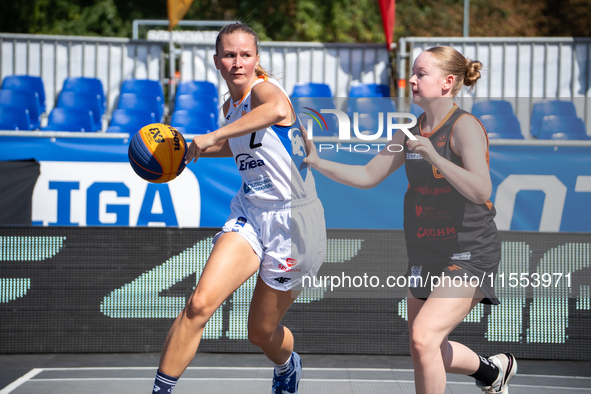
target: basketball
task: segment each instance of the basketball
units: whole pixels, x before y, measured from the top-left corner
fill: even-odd
[[[168,182],[176,178],[184,170],[187,145],[181,133],[169,125],[161,124],[150,124],[139,130],[133,137],[130,143],[128,153],[129,162],[138,176],[147,181],[154,183],[163,183]]]

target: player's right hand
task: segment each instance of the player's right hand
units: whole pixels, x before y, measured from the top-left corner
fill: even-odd
[[[209,134],[199,135],[195,136],[189,145],[186,156],[185,163],[187,164],[191,162],[191,161],[196,162],[200,156],[202,152],[204,152],[209,148],[215,144],[215,140],[212,135],[214,133],[207,133]]]

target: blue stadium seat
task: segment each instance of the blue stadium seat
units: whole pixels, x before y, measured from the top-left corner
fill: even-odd
[[[300,119],[304,127],[308,128],[308,120],[312,120],[313,132],[313,136],[333,136],[338,135],[338,120],[334,114],[322,114],[320,109],[335,109],[335,105],[331,97],[295,97],[291,100],[296,114]],[[308,108],[310,108],[319,113],[322,119],[312,111]],[[326,126],[322,120],[323,118],[326,122]],[[317,122],[320,122],[321,126],[319,126]]]
[[[332,97],[331,89],[330,89],[329,85],[322,83],[299,83],[294,86],[293,95],[292,93],[291,97]]]
[[[145,126],[156,122],[156,114],[145,109],[117,109],[113,111],[110,126],[107,132],[114,132],[113,126],[119,126],[119,132],[129,133],[131,137],[138,131]]]
[[[58,99],[56,107],[61,108],[79,108],[92,111],[93,119],[93,131],[99,131],[102,129],[101,112],[101,108],[102,104],[99,97],[95,93],[76,91],[62,91]]]
[[[190,80],[188,81],[181,81],[177,88],[176,93],[176,97],[187,94],[192,94],[197,97],[214,97],[217,104],[219,94],[217,89],[215,85],[208,81],[202,81]]]
[[[46,127],[42,128],[42,131],[71,131],[90,132],[94,131],[94,122],[92,112],[91,110],[79,108],[59,108],[55,107],[50,113],[48,119],[48,123]]]
[[[0,105],[7,105],[20,106],[29,110],[30,124],[29,128],[32,130],[39,129],[40,125],[40,117],[41,111],[37,92],[29,90],[6,90],[2,89],[0,92]]]
[[[499,114],[493,115],[481,115],[480,119],[487,132],[489,139],[522,139],[524,138],[521,132],[520,124],[516,116],[512,114],[506,115]]]
[[[388,86],[389,85],[364,83],[360,83],[351,86],[349,94],[349,97],[390,97],[390,90]]]
[[[118,109],[146,109],[156,114],[160,112],[160,103],[156,96],[148,95],[142,95],[135,93],[122,93],[119,98]],[[157,118],[157,122],[162,122],[162,117]]]
[[[175,103],[175,112],[179,110],[198,110],[202,111],[211,112],[214,116],[215,121],[217,125],[219,109],[218,109],[217,102],[210,97],[198,97],[192,94],[178,96]]]
[[[164,113],[165,103],[163,88],[161,82],[157,80],[139,79],[130,79],[122,82],[120,94],[129,93],[135,93],[141,95],[147,95],[154,96],[158,98],[159,106],[159,111],[156,115],[156,118],[161,119]]]
[[[76,77],[69,77],[64,82],[62,91],[77,91],[89,93],[93,93],[98,96],[102,105],[101,112],[101,116],[105,113],[107,105],[106,101],[106,97],[104,91],[102,83],[98,78]]]
[[[591,138],[587,135],[583,120],[575,116],[569,115],[549,115],[542,118],[540,125],[539,139],[568,140],[591,140]]]
[[[21,130],[26,131],[30,130],[30,125],[29,112],[26,108],[18,106],[6,105],[0,105],[0,130]]]
[[[502,100],[476,100],[473,105],[471,113],[480,119],[484,115],[512,115],[514,114],[512,106],[510,102]]]
[[[535,103],[533,107],[532,112],[530,128],[530,132],[533,137],[538,138],[539,136],[541,120],[546,116],[551,115],[568,115],[576,117],[576,110],[572,102],[556,100],[543,100]]]
[[[177,128],[181,133],[194,134],[205,134],[213,131],[217,129],[214,117],[212,113],[208,111],[194,110],[178,110],[172,113],[171,126]]]
[[[5,77],[2,84],[2,89],[15,90],[29,90],[36,91],[38,94],[41,111],[43,114],[46,110],[46,97],[43,82],[41,78],[37,76],[21,75],[11,75]]]

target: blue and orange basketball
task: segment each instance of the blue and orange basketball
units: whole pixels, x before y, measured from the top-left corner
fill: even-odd
[[[164,183],[173,180],[184,170],[187,145],[181,133],[171,126],[163,124],[151,124],[144,127],[135,134],[130,143],[128,152],[129,162],[136,173],[144,180],[155,183]]]

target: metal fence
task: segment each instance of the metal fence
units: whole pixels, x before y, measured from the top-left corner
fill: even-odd
[[[532,105],[537,101],[552,98],[573,101],[579,117],[585,121],[588,132],[591,133],[591,103],[589,99],[591,82],[591,38],[413,38],[400,39],[396,56],[399,108],[408,111],[409,100],[406,82],[411,75],[412,61],[426,48],[437,45],[450,45],[470,58],[480,60],[485,66],[482,79],[471,93],[464,89],[458,98],[458,105],[470,111],[474,99],[497,98],[511,102],[525,136],[528,136]],[[169,42],[113,38],[9,34],[0,34],[0,78],[14,74],[41,75],[45,84],[48,112],[52,108],[65,78],[80,76],[99,78],[103,83],[108,103],[107,118],[117,102],[121,81],[132,78],[161,80],[165,85],[172,79],[167,66]],[[334,97],[347,97],[351,85],[357,82],[390,84],[390,54],[383,44],[342,44],[287,42],[261,42],[260,47],[260,63],[281,82],[289,95],[297,82],[313,82],[329,84]],[[212,62],[216,47],[212,41],[192,44],[176,44],[175,56],[181,80],[207,80],[215,83],[222,96],[228,89]]]
[[[100,79],[105,90],[109,111],[115,106],[122,80],[133,78],[161,80],[165,78],[164,71],[165,56],[162,43],[142,40],[135,40],[116,38],[7,34],[0,34],[0,79],[12,74],[40,76],[44,83],[48,112],[53,108],[57,95],[61,90],[65,79],[69,77],[90,77]]]
[[[390,76],[389,68],[390,64],[389,53],[385,46],[380,44],[343,44],[292,42],[260,42],[260,64],[281,82],[286,91],[291,94],[296,83],[307,82],[324,83],[328,84],[334,97],[347,97],[351,85],[355,83],[370,83],[389,84]],[[213,57],[215,50],[215,43],[180,44],[180,68],[182,80],[207,80],[213,82],[219,89],[221,93],[228,91],[225,83],[214,66]]]
[[[170,68],[166,66],[169,42],[113,38],[11,34],[0,34],[0,79],[10,74],[42,76],[46,92],[48,112],[53,107],[65,79],[69,77],[93,77],[102,80],[108,102],[108,115],[117,102],[121,81],[132,78],[160,80],[166,85],[171,78]],[[384,45],[358,44],[334,44],[291,42],[261,42],[260,47],[261,64],[279,79],[290,95],[297,82],[316,82],[329,84],[334,96],[346,97],[352,83],[363,82],[388,84],[390,77],[390,64],[389,53]],[[213,62],[215,45],[211,42],[190,44],[176,44],[175,57],[178,62],[182,80],[208,80],[216,84],[221,95],[228,90]]]
[[[528,136],[531,108],[535,102],[546,99],[557,99],[571,101],[575,104],[578,116],[584,120],[587,125],[588,134],[591,129],[591,111],[589,98],[591,83],[591,38],[555,38],[547,37],[524,38],[400,38],[397,56],[397,75],[399,82],[398,98],[409,97],[409,90],[405,83],[412,74],[412,62],[424,50],[430,47],[440,45],[450,45],[469,58],[481,61],[484,66],[482,78],[471,93],[464,88],[458,98],[458,103],[462,108],[470,110],[474,100],[488,98],[507,100],[512,103],[515,113],[520,121],[524,135]]]

